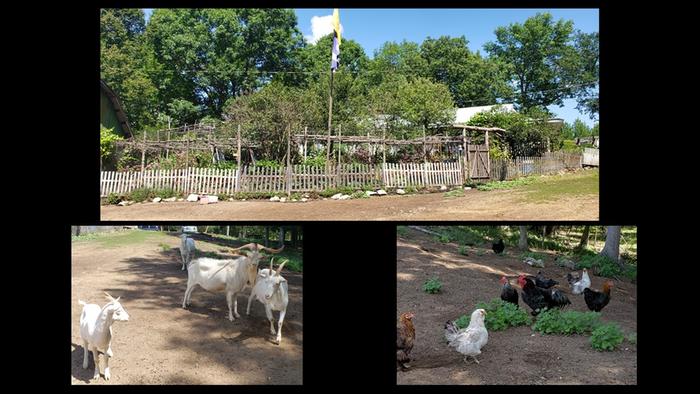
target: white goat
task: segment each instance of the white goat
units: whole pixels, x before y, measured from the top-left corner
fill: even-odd
[[[276,335],[276,343],[279,345],[281,341],[282,331],[282,327],[288,303],[288,285],[287,280],[279,275],[287,261],[285,261],[278,267],[277,271],[273,271],[272,259],[270,265],[270,269],[263,269],[258,272],[258,277],[249,297],[246,314],[249,315],[251,303],[254,297],[265,305],[265,311],[270,324],[270,330],[272,335]],[[273,311],[279,311],[278,329],[275,333]]]
[[[188,279],[187,288],[183,301],[183,308],[189,305],[192,291],[198,285],[210,292],[220,292],[225,291],[229,311],[228,316],[230,321],[240,317],[237,311],[237,296],[247,285],[254,286],[257,278],[257,269],[259,261],[262,256],[260,252],[265,251],[272,253],[278,253],[282,251],[283,247],[279,249],[271,249],[255,243],[250,243],[231,251],[235,252],[247,248],[251,249],[246,255],[231,259],[222,260],[207,258],[200,258],[193,261],[188,267]],[[233,301],[233,315],[231,307]]]
[[[83,341],[84,356],[83,365],[84,370],[88,367],[88,350],[91,350],[94,358],[95,368],[93,379],[99,379],[99,360],[98,351],[101,351],[105,356],[105,362],[104,375],[106,380],[110,380],[110,370],[108,365],[109,359],[113,354],[111,347],[112,331],[111,325],[115,321],[129,321],[129,315],[119,302],[120,296],[115,300],[112,296],[105,292],[105,296],[111,301],[101,308],[96,304],[87,304],[86,302],[79,300],[79,304],[84,306],[80,318],[80,334]]]
[[[182,260],[182,270],[186,270],[185,269],[194,256],[195,250],[195,244],[193,239],[186,234],[181,234],[181,242],[180,249]]]

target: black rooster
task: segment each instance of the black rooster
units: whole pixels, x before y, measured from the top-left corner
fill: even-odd
[[[551,300],[551,293],[546,290],[537,288],[534,283],[530,278],[527,278],[523,275],[519,275],[518,282],[522,289],[522,299],[532,310],[531,314],[535,316],[545,308],[549,307],[549,304]]]
[[[548,289],[558,284],[558,282],[552,279],[548,279],[543,276],[541,271],[537,271],[539,272],[535,278],[535,284],[536,286],[544,289]]]
[[[504,243],[502,239],[498,239],[500,240],[496,243],[492,243],[492,249],[496,254],[500,254],[504,251],[505,247]]]
[[[600,312],[610,301],[610,290],[613,285],[613,281],[606,281],[603,286],[603,292],[599,292],[586,287],[583,291],[584,295],[584,299],[589,309],[596,312]]]
[[[500,279],[500,283],[504,285],[503,286],[500,298],[504,301],[512,303],[518,306],[518,301],[519,299],[517,291],[511,286],[509,282],[505,276]]]

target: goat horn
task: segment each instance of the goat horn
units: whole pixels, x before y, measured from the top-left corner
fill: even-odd
[[[261,251],[266,251],[270,253],[275,253],[273,254],[279,253],[284,249],[284,245],[278,249],[275,249],[263,246],[263,245],[258,244],[258,247],[259,245]]]
[[[274,257],[271,257],[270,264],[270,273],[274,272],[273,271],[273,263]]]
[[[248,243],[250,244],[247,244],[237,248],[231,249],[232,253],[233,251],[234,253],[243,249],[249,248],[253,248],[253,249],[257,248],[257,244],[253,243]]]
[[[114,299],[109,293],[105,292],[104,293],[106,296],[110,301],[114,301]]]
[[[279,275],[282,270],[282,269],[284,266],[288,261],[289,260],[285,260],[278,268],[278,270],[274,273],[277,275]]]

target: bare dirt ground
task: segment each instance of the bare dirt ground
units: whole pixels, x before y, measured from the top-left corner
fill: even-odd
[[[212,294],[199,287],[193,291],[190,309],[181,308],[187,280],[187,272],[182,270],[178,247],[180,238],[164,234],[139,244],[106,248],[93,241],[72,242],[71,334],[71,382],[75,384],[302,384],[302,274],[287,271],[283,274],[289,283],[290,303],[284,323],[282,343],[278,346],[273,343],[263,305],[255,300],[251,307],[251,316],[244,315],[249,291],[238,297],[240,318],[231,323],[227,318],[227,306],[224,294]],[[99,380],[91,380],[94,369],[91,353],[88,368],[82,369],[83,345],[79,331],[79,319],[82,308],[78,303],[78,299],[103,306],[106,302],[102,291],[122,297],[120,301],[131,317],[128,322],[115,322],[112,327],[114,332],[112,347],[114,354],[110,361],[111,381],[104,381],[104,356],[100,356],[102,374]],[[197,249],[219,251],[222,247],[197,240]],[[160,243],[170,245],[170,249],[164,251]]]
[[[126,207],[111,205],[101,207],[101,220],[396,220],[400,221],[431,220],[459,221],[464,220],[599,220],[599,195],[568,196],[541,202],[528,202],[523,199],[524,192],[516,190],[494,190],[486,192],[473,189],[465,192],[465,197],[445,197],[444,193],[409,195],[395,195],[343,201],[329,200],[318,200],[302,203],[284,203],[265,201],[228,201],[206,205],[187,202],[153,203],[134,204]]]
[[[591,347],[588,336],[540,335],[527,326],[489,332],[489,341],[478,358],[481,364],[464,363],[462,355],[447,346],[444,339],[444,323],[472,312],[478,302],[500,297],[500,277],[504,275],[511,278],[511,283],[520,291],[513,278],[522,273],[535,275],[538,269],[524,264],[518,257],[520,253],[507,245],[505,255],[495,255],[489,247],[468,249],[468,256],[459,255],[457,244],[438,244],[429,235],[410,229],[408,235],[397,239],[397,303],[398,313],[411,310],[415,313],[416,342],[412,352],[412,369],[406,372],[397,371],[397,384],[404,384],[637,384],[637,347],[626,341],[616,351],[600,352]],[[602,320],[618,323],[625,333],[636,332],[636,285],[626,282],[615,281],[611,302],[602,310]],[[427,279],[436,275],[444,285],[440,294],[428,294],[422,291],[422,285]],[[572,303],[569,310],[588,311],[583,296],[571,294],[567,286],[560,286]],[[566,269],[548,263],[542,273],[566,285],[565,277]],[[604,278],[591,275],[593,289],[601,289]],[[520,298],[520,307],[530,310]],[[477,255],[478,250],[484,252],[482,256]],[[552,262],[553,256],[545,261]]]

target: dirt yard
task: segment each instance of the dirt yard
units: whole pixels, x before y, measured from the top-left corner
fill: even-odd
[[[397,312],[411,311],[415,313],[416,342],[412,354],[411,370],[405,372],[397,371],[397,384],[525,384],[637,384],[637,347],[626,341],[617,350],[610,352],[598,352],[589,345],[590,336],[540,335],[527,326],[489,332],[489,340],[479,357],[480,364],[464,363],[462,355],[445,345],[443,323],[472,312],[478,302],[499,298],[501,287],[498,279],[505,274],[519,291],[514,279],[522,273],[535,275],[538,269],[526,265],[517,257],[521,254],[508,244],[504,255],[496,256],[490,248],[468,248],[468,256],[460,255],[456,244],[436,243],[430,235],[410,229],[405,237],[399,236],[397,242]],[[602,312],[602,320],[617,322],[625,333],[636,332],[636,284],[615,281],[611,301]],[[542,273],[566,285],[566,269],[548,263]],[[436,275],[444,285],[440,294],[428,294],[422,291],[422,283]],[[572,302],[569,310],[588,311],[582,295],[573,295],[567,286],[560,286]],[[592,287],[599,290],[602,286],[603,278],[591,275]],[[530,310],[520,298],[520,306]],[[551,263],[553,256],[545,260]]]
[[[343,201],[329,200],[318,200],[302,203],[284,203],[265,201],[228,201],[206,205],[187,202],[152,203],[139,203],[126,207],[113,205],[101,207],[101,220],[337,220],[396,220],[401,221],[430,220],[456,221],[469,220],[599,220],[599,198],[596,176],[593,191],[576,194],[567,193],[568,182],[541,183],[534,187],[526,187],[503,190],[480,191],[473,189],[464,192],[464,196],[448,197],[443,193],[408,195],[395,195]],[[580,174],[568,174],[561,178],[566,181],[590,175],[584,171]],[[538,198],[530,198],[536,194]]]
[[[187,271],[181,271],[178,235],[149,231],[142,242],[119,242],[122,233],[109,244],[103,236],[89,240],[72,242],[71,339],[71,382],[75,384],[302,384],[302,274],[287,271],[283,273],[289,284],[290,303],[284,323],[282,343],[278,346],[273,343],[263,305],[255,300],[251,307],[251,316],[245,316],[248,291],[238,297],[238,310],[242,317],[230,323],[224,294],[212,294],[199,287],[193,291],[191,305],[188,310],[181,308],[187,280]],[[82,308],[78,303],[78,299],[103,306],[106,302],[103,291],[122,297],[120,301],[130,316],[130,321],[113,323],[114,337],[112,343],[114,355],[110,361],[111,381],[104,381],[104,356],[101,356],[101,378],[97,381],[91,380],[94,371],[91,353],[88,369],[82,369],[83,346],[79,331],[79,319]],[[205,251],[220,252],[222,240],[195,235],[197,248]]]

